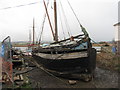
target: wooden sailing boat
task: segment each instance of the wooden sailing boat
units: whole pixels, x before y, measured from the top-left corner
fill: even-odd
[[[55,34],[53,31],[52,26],[50,22],[50,19],[48,14],[46,5],[44,0],[43,0],[48,18],[49,22],[52,32],[55,42],[49,44],[51,45],[44,47],[39,47],[33,50],[33,58],[35,58],[35,60],[47,70],[49,71],[58,73],[60,75],[70,75],[70,76],[74,74],[88,74],[92,76],[93,76],[94,71],[96,66],[96,50],[93,48],[92,47],[91,40],[87,32],[84,27],[80,24],[80,26],[84,34],[75,36],[71,36],[70,38],[64,40],[58,41],[57,21],[57,13],[56,4],[56,0],[54,0],[54,12],[55,30]]]

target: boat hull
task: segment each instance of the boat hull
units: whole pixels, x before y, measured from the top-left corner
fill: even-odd
[[[47,59],[39,56],[33,53],[33,57],[36,61],[36,62],[42,66],[43,67],[49,70],[52,70],[63,73],[91,73],[95,70],[96,64],[96,50],[93,48],[90,53],[89,56],[85,57],[74,58],[70,59]]]

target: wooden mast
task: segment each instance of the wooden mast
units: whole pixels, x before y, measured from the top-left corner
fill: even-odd
[[[45,1],[43,0],[43,1],[45,8],[46,13],[48,18],[49,23],[52,33],[54,39],[55,41],[55,37],[54,33],[50,19],[47,8]]]
[[[58,42],[58,36],[57,23],[57,9],[56,0],[54,0],[54,17],[55,29],[55,41]]]
[[[53,36],[53,37],[56,43],[57,41],[58,43],[58,36],[57,23],[57,9],[56,0],[54,0],[54,25],[55,23],[54,31],[53,30],[51,22],[49,16],[47,9],[47,7],[44,0],[43,0],[46,12],[50,26]],[[53,32],[55,31],[55,33]]]
[[[34,17],[33,19],[33,44],[34,46],[34,42],[35,34],[35,28],[34,21]]]
[[[31,30],[29,30],[29,44],[31,44]]]

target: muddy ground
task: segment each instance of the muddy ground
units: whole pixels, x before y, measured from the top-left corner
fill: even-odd
[[[97,67],[96,68],[95,72],[95,76],[93,80],[94,81],[87,82],[81,81],[83,80],[78,80],[76,84],[75,85],[71,85],[68,83],[68,79],[60,78],[50,75],[44,71],[39,68],[35,67],[33,67],[32,66],[33,70],[27,73],[29,81],[30,81],[30,87],[33,88],[119,88],[118,82],[119,78],[118,72],[116,71],[112,71],[104,69]]]
[[[25,63],[27,63],[27,67],[29,68],[33,68],[29,71],[28,69],[28,72],[23,74],[26,78],[27,77],[29,82],[26,83],[28,84],[25,84],[19,88],[119,88],[120,85],[118,83],[120,75],[120,73],[118,73],[117,71],[109,70],[101,67],[100,68],[98,64],[95,71],[95,76],[93,80],[89,82],[85,82],[81,80],[77,80],[77,83],[73,85],[71,85],[68,83],[69,79],[62,78],[58,77],[56,77],[47,73],[41,69],[37,67],[33,64],[31,63],[31,59],[32,58],[28,57],[23,58],[25,59]],[[3,85],[3,88],[7,88],[6,84],[4,87]]]
[[[96,69],[95,76],[94,80],[89,82],[83,82],[82,80],[76,81],[78,82],[74,85],[69,85],[68,80],[68,79],[59,78],[55,78],[54,76],[49,75],[45,72],[38,68],[36,68],[32,71],[28,73],[28,77],[31,83],[31,87],[34,88],[118,88],[118,73],[114,72],[111,72],[107,70],[101,69],[97,67]]]

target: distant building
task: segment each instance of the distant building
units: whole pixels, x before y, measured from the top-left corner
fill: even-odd
[[[115,41],[117,44],[117,51],[119,55],[120,53],[120,22],[115,24],[114,23],[115,31]]]
[[[116,30],[115,33],[115,41],[120,41],[120,22],[116,24],[114,24]]]

